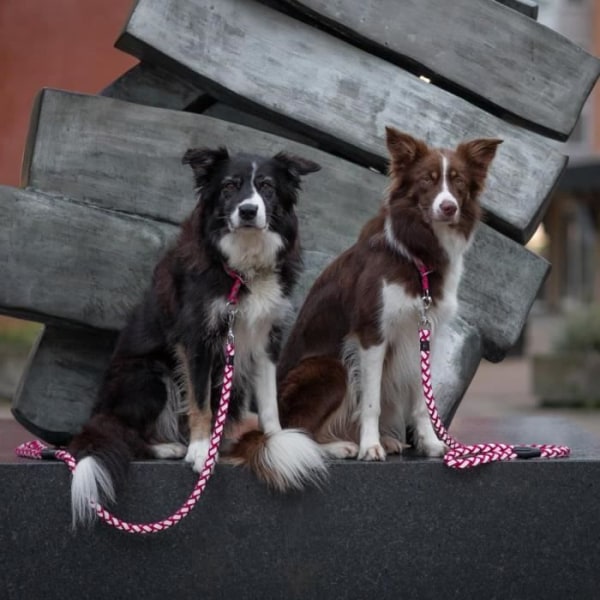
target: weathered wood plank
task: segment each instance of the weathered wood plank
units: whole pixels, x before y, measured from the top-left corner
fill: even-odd
[[[465,320],[479,329],[482,335],[482,347],[484,357],[493,362],[503,360],[507,350],[517,342],[537,293],[551,269],[549,263],[545,260],[483,224],[478,230],[472,245],[465,258],[465,273],[459,289],[460,313]]]
[[[101,91],[100,95],[144,105],[177,110],[183,110],[193,105],[195,112],[200,112],[215,102],[213,98],[196,85],[160,67],[139,63]]]
[[[109,329],[119,329],[124,325],[128,312],[141,298],[157,258],[177,232],[175,226],[91,207],[62,198],[35,192],[0,186],[0,208],[2,215],[0,226],[0,282],[0,310],[7,314],[47,322],[63,322]]]
[[[242,125],[257,130],[268,133],[314,147],[318,146],[317,142],[306,135],[274,123],[263,118],[227,105],[221,102],[216,102],[204,110],[200,111],[203,115]]]
[[[23,168],[23,185],[63,195],[73,199],[110,209],[178,224],[190,213],[195,203],[191,170],[181,163],[181,158],[188,147],[226,145],[232,153],[247,152],[269,156],[283,150],[310,157],[322,166],[322,171],[305,179],[298,209],[302,219],[309,213],[317,225],[313,235],[308,226],[304,227],[303,236],[310,248],[333,255],[340,251],[346,241],[358,231],[361,222],[374,212],[382,199],[386,181],[381,175],[313,148],[228,122],[203,116],[138,106],[125,102],[46,89],[40,96],[31,131],[28,158]],[[320,230],[318,222],[336,221],[336,227],[317,241]]]
[[[115,335],[104,331],[76,329],[65,327],[46,326],[32,352],[18,388],[12,401],[12,412],[19,422],[47,442],[57,445],[65,445],[72,434],[78,431],[90,414],[95,400],[115,342]]]
[[[39,437],[52,444],[63,445],[78,431],[90,414],[111,355],[115,339],[113,335],[100,330],[87,330],[62,327],[46,326],[45,331],[32,351],[28,365],[12,403],[12,411],[19,422]],[[449,352],[434,365],[433,373],[437,407],[441,417],[448,426],[478,367],[481,356],[480,338],[477,330],[459,318],[448,325],[446,334],[450,337]]]
[[[301,233],[310,273],[301,287],[305,288],[327,260],[337,255],[353,242],[362,224],[375,213],[383,197],[387,178],[315,149],[239,126],[205,117],[138,106],[118,101],[47,90],[42,97],[28,165],[24,170],[24,182],[30,186],[64,194],[72,199],[127,213],[134,213],[177,224],[190,213],[195,202],[190,171],[180,164],[180,158],[190,145],[225,144],[234,150],[270,155],[283,149],[309,156],[322,165],[321,172],[306,178],[298,209],[301,222]],[[546,273],[547,264],[486,226],[481,226],[475,246],[469,254],[465,281],[474,291],[466,293],[473,312],[466,319],[472,323],[484,323],[482,336],[486,341],[486,355],[496,356],[507,350],[517,339],[530,305]],[[512,265],[523,260],[523,269],[517,270],[528,275],[517,279]],[[113,317],[102,326],[96,321],[87,324],[110,328],[120,326]],[[83,206],[73,204],[81,220],[86,221]],[[488,298],[499,297],[497,308],[490,310]],[[134,250],[128,264],[137,269]],[[496,292],[494,280],[500,278],[502,290]],[[485,301],[478,302],[478,294],[486,294]],[[156,256],[162,240],[150,254]],[[504,293],[509,289],[522,290],[513,294]],[[92,215],[105,215],[102,211],[91,211]],[[471,262],[475,277],[468,274]],[[61,127],[67,118],[70,128]],[[90,240],[91,246],[103,242]],[[108,212],[113,220],[119,216]],[[140,267],[149,263],[147,258]]]
[[[565,159],[548,140],[491,116],[462,99],[421,81],[396,66],[316,29],[304,25],[279,12],[250,0],[222,0],[217,3],[206,0],[139,0],[117,45],[144,60],[178,69],[226,103],[271,118],[316,138],[328,148],[383,167],[386,157],[383,133],[385,125],[393,125],[422,137],[435,145],[454,145],[458,139],[481,136],[503,137],[505,141],[490,173],[489,191],[484,198],[485,207],[492,213],[490,223],[514,238],[523,241],[530,237],[540,220],[549,193],[565,165]]]
[[[268,4],[300,15],[366,50],[432,79],[435,84],[470,98],[474,97],[496,112],[505,112],[524,120],[558,139],[566,139],[572,131],[583,106],[600,73],[600,61],[560,34],[492,0],[416,0],[365,2],[359,0],[263,0]]]
[[[157,258],[175,236],[178,229],[173,225],[96,208],[62,198],[0,186],[0,206],[4,215],[0,227],[0,255],[8,258],[0,264],[0,279],[4,284],[0,292],[0,309],[5,313],[51,323],[58,321],[113,330],[122,328],[129,311],[141,298]],[[465,275],[460,290],[461,316],[480,331],[484,356],[490,360],[499,360],[517,340],[531,305],[547,273],[548,264],[519,245],[482,224],[465,262]],[[304,198],[301,214],[301,234],[307,254],[308,268],[296,297],[297,302],[326,262],[352,243],[362,223],[376,211],[379,198],[363,186],[364,193],[345,201],[341,197],[333,214],[320,197]],[[384,187],[386,178],[380,177],[377,183]],[[365,203],[364,198],[373,198],[373,204]]]

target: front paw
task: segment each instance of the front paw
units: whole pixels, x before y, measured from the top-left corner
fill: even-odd
[[[209,439],[203,439],[201,440],[196,440],[190,443],[185,457],[185,461],[191,464],[194,471],[200,473],[204,468],[209,449]]]
[[[418,446],[419,453],[427,457],[443,457],[448,450],[448,446],[439,439],[434,440],[422,441]]]
[[[375,444],[369,444],[361,445],[359,450],[358,459],[366,461],[384,461],[386,458],[386,453],[383,447],[379,442]]]

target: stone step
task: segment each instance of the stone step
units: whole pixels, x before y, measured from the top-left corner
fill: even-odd
[[[383,463],[336,462],[331,465],[329,482],[321,488],[287,496],[270,493],[246,471],[220,465],[195,509],[182,523],[163,533],[145,537],[122,533],[103,524],[73,533],[70,528],[69,472],[65,464],[20,460],[0,464],[0,595],[9,600],[43,598],[195,598],[278,599],[337,598],[362,600],[465,599],[527,600],[574,598],[579,600],[597,598],[600,570],[598,497],[600,493],[600,442],[562,420],[542,418],[512,418],[486,426],[488,434],[512,443],[533,442],[571,443],[572,459],[518,461],[495,464],[464,472],[453,472],[436,459],[396,458]],[[156,461],[135,463],[116,514],[139,522],[160,519],[177,509],[192,489],[197,477],[185,464]]]

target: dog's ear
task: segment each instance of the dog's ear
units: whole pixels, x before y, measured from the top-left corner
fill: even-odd
[[[480,194],[484,186],[490,164],[495,156],[498,145],[504,141],[500,139],[486,138],[480,138],[459,144],[456,150],[456,154],[462,158],[468,165],[471,178],[471,193],[476,197]]]
[[[480,169],[487,170],[496,153],[497,147],[504,140],[489,138],[481,138],[459,144],[456,151],[469,165],[476,167]]]
[[[426,143],[394,128],[390,126],[386,126],[386,143],[390,156],[390,174],[399,174],[399,172],[404,170],[428,152],[428,147]]]
[[[308,159],[292,154],[284,152],[280,152],[273,157],[273,158],[284,166],[287,171],[290,178],[295,185],[298,186],[300,182],[300,177],[320,170],[322,166]]]
[[[195,177],[197,186],[201,187],[210,176],[213,169],[221,162],[229,158],[228,150],[224,147],[220,147],[216,149],[202,148],[191,148],[186,151],[182,159],[182,164],[188,164],[192,167]]]

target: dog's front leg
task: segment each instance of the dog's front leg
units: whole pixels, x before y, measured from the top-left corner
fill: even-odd
[[[197,345],[193,350],[180,346],[176,349],[183,374],[186,391],[186,398],[190,440],[185,460],[190,463],[196,472],[201,472],[208,454],[212,420],[212,414],[210,402],[210,385],[211,359],[210,352],[201,345]]]
[[[281,431],[281,427],[279,417],[277,399],[276,376],[276,367],[267,354],[261,354],[256,358],[255,393],[258,411],[259,426],[266,435],[272,434]]]
[[[386,346],[385,342],[365,349],[361,345],[359,349],[360,369],[361,374],[360,411],[360,438],[358,458],[362,460],[385,460],[386,454],[380,440],[379,420],[381,411],[381,385]]]

